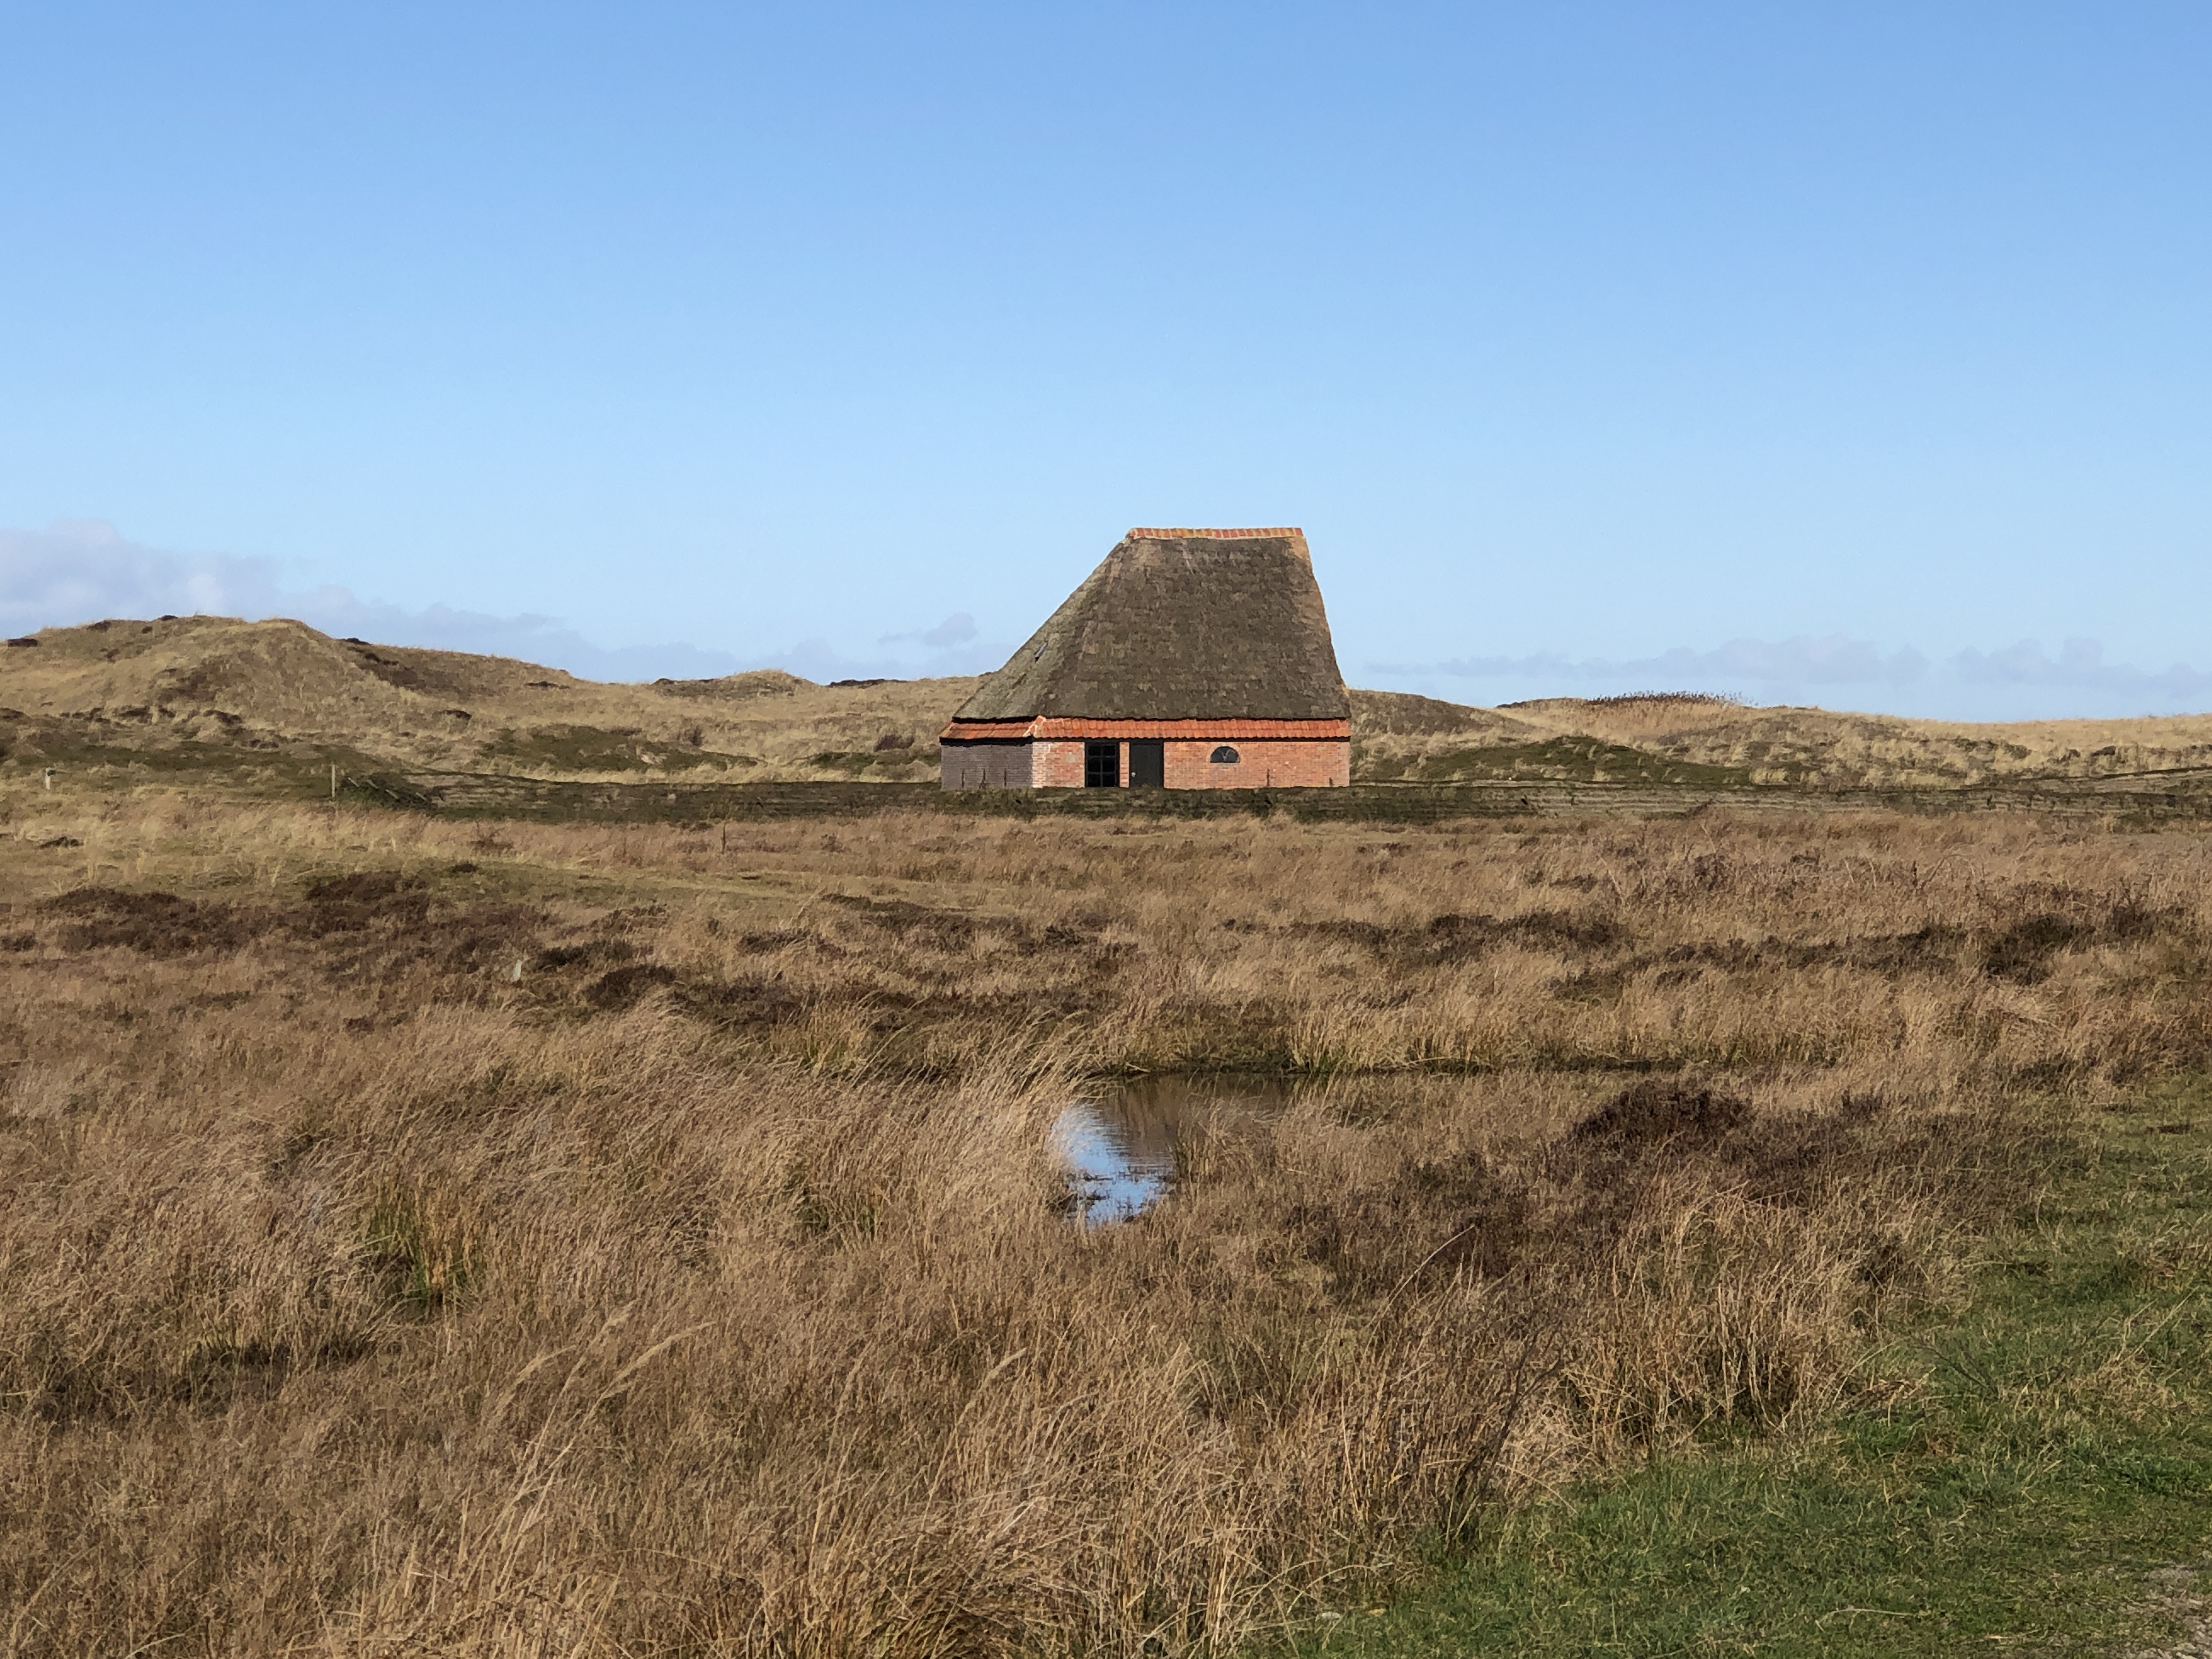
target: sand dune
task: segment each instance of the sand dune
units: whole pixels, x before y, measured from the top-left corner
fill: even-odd
[[[969,678],[819,684],[772,669],[706,680],[605,684],[518,659],[331,638],[298,623],[195,617],[107,621],[28,635],[0,651],[0,735],[9,769],[146,766],[172,769],[338,763],[570,777],[685,775],[703,781],[827,779],[919,782],[936,775],[936,732],[978,683]],[[1504,777],[1920,787],[2045,776],[2089,777],[2212,765],[2212,716],[1973,725],[1798,708],[1751,708],[1696,694],[1598,700],[1553,699],[1484,709],[1396,692],[1353,691],[1356,781],[1440,782]]]

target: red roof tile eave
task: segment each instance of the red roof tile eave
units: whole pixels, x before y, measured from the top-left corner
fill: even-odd
[[[1347,718],[1300,720],[1246,718],[1164,720],[1121,720],[1068,717],[1035,717],[1025,720],[950,721],[940,734],[940,741],[996,739],[1177,738],[1194,740],[1350,739]]]

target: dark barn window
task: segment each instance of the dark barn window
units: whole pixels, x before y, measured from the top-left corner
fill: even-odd
[[[1121,784],[1121,745],[1117,741],[1086,741],[1085,747],[1085,783],[1086,787],[1118,787]]]
[[[1164,744],[1163,740],[1133,740],[1128,746],[1128,785],[1133,787],[1164,787]]]
[[[1210,763],[1218,764],[1234,764],[1239,762],[1240,757],[1237,748],[1225,744],[1214,748],[1210,756]]]

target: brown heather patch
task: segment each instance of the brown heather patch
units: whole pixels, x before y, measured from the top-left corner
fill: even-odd
[[[1772,1423],[1836,1399],[1885,1319],[1953,1292],[1959,1241],[2032,1188],[2056,1109],[2112,1102],[2130,1081],[2207,1061],[2206,843],[1991,817],[1445,825],[1397,834],[1267,821],[1136,824],[907,817],[685,829],[465,825],[344,810],[222,808],[152,793],[125,801],[31,800],[0,859],[0,1595],[9,1653],[1117,1654],[1221,1649],[1463,1532],[1486,1508],[1724,1421]],[[1079,1075],[1211,1065],[1296,1066],[1316,1080],[1277,1116],[1225,1111],[1188,1146],[1178,1194],[1140,1223],[1085,1233],[1060,1218],[1044,1130]]]

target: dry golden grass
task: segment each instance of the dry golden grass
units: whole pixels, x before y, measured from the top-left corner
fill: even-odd
[[[936,775],[936,732],[977,682],[966,678],[824,687],[772,670],[707,681],[608,685],[514,659],[333,640],[298,623],[194,617],[43,630],[38,646],[0,651],[0,734],[18,768],[57,763],[73,775],[147,753],[201,767],[264,759],[358,757],[345,763],[489,770],[549,777],[674,774],[708,781],[842,778],[912,781]]]
[[[1651,763],[1723,769],[1740,782],[1841,787],[1942,787],[2039,778],[2089,778],[2212,766],[2212,715],[2002,723],[1961,723],[1792,707],[1746,707],[1715,698],[1670,696],[1587,700],[1560,698],[1482,710],[1384,693],[1355,692],[1355,779],[1440,781],[1504,775],[1632,780],[1650,774]],[[1573,743],[1579,738],[1627,751],[1615,756]]]
[[[2029,1183],[2047,1111],[2205,1058],[2207,846],[2194,834],[2120,836],[2002,818],[1448,825],[1396,834],[1279,822],[1026,823],[902,816],[708,830],[467,824],[343,810],[219,807],[152,791],[128,799],[20,799],[0,848],[0,1589],[8,1652],[939,1655],[1218,1650],[1354,1586],[1518,1496],[1723,1419],[1772,1422],[1834,1398],[1885,1316],[1948,1292],[1961,1237]],[[1316,1082],[1279,1116],[1228,1114],[1191,1146],[1176,1195],[1139,1224],[1085,1232],[1065,1219],[1045,1127],[1083,1075],[1227,1065],[1301,1069]]]

